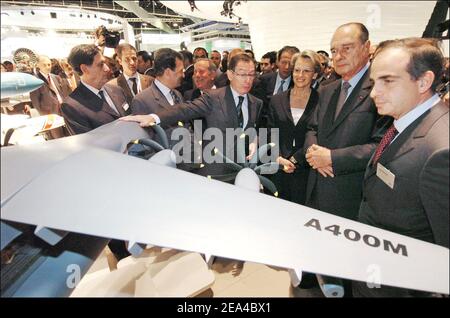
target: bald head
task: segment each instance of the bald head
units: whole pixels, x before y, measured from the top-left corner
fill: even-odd
[[[49,57],[45,55],[39,55],[38,59],[37,66],[39,69],[39,71],[45,75],[47,75],[50,73],[51,67],[51,61]]]

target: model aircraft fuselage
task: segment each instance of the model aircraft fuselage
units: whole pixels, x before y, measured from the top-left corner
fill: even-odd
[[[1,76],[1,97],[2,99],[28,93],[40,87],[44,82],[36,77],[32,75],[26,73],[16,72],[2,72],[0,78]]]

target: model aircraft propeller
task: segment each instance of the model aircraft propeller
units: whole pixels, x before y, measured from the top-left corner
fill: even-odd
[[[275,184],[271,180],[266,177],[262,176],[261,173],[268,170],[272,173],[278,171],[279,167],[279,163],[273,162],[265,163],[257,166],[258,159],[267,156],[268,151],[276,145],[274,143],[270,143],[261,146],[258,148],[255,154],[250,161],[245,160],[245,156],[242,150],[238,146],[238,156],[239,160],[242,164],[235,163],[235,162],[223,154],[219,149],[215,148],[214,153],[222,159],[232,167],[236,172],[228,174],[220,175],[211,175],[207,177],[222,181],[229,181],[234,180],[239,172],[243,169],[247,168],[251,169],[255,172],[259,179],[263,187],[270,191],[276,198],[279,194]]]

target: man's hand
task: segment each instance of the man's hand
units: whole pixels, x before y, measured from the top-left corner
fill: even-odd
[[[332,164],[331,155],[331,151],[327,148],[313,144],[312,146],[308,148],[308,150],[306,154],[306,159],[307,161],[313,169],[324,168],[330,166],[331,168]]]
[[[283,171],[287,173],[292,173],[295,171],[296,167],[292,162],[284,158],[280,157],[278,157],[276,161],[278,164],[283,166]]]
[[[133,115],[129,116],[122,117],[118,120],[133,122],[137,122],[139,123],[141,127],[148,127],[156,124],[155,121],[154,117],[150,115]]]
[[[246,158],[246,160],[251,160],[252,158],[255,154],[257,150],[257,140],[255,140],[255,141],[249,144],[249,154]]]
[[[333,179],[334,175],[333,170],[331,166],[326,166],[328,167],[318,168],[317,169],[317,170],[322,176],[326,178],[328,176],[332,177]]]

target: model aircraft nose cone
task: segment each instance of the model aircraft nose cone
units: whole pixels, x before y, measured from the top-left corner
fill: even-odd
[[[259,192],[261,184],[257,175],[252,169],[248,168],[243,168],[245,169],[240,170],[235,179],[235,185],[236,185],[243,188],[257,192]]]
[[[1,98],[6,98],[19,95],[25,94],[35,90],[41,86],[44,82],[36,77],[32,75],[26,73],[14,72],[3,72],[1,75]]]

